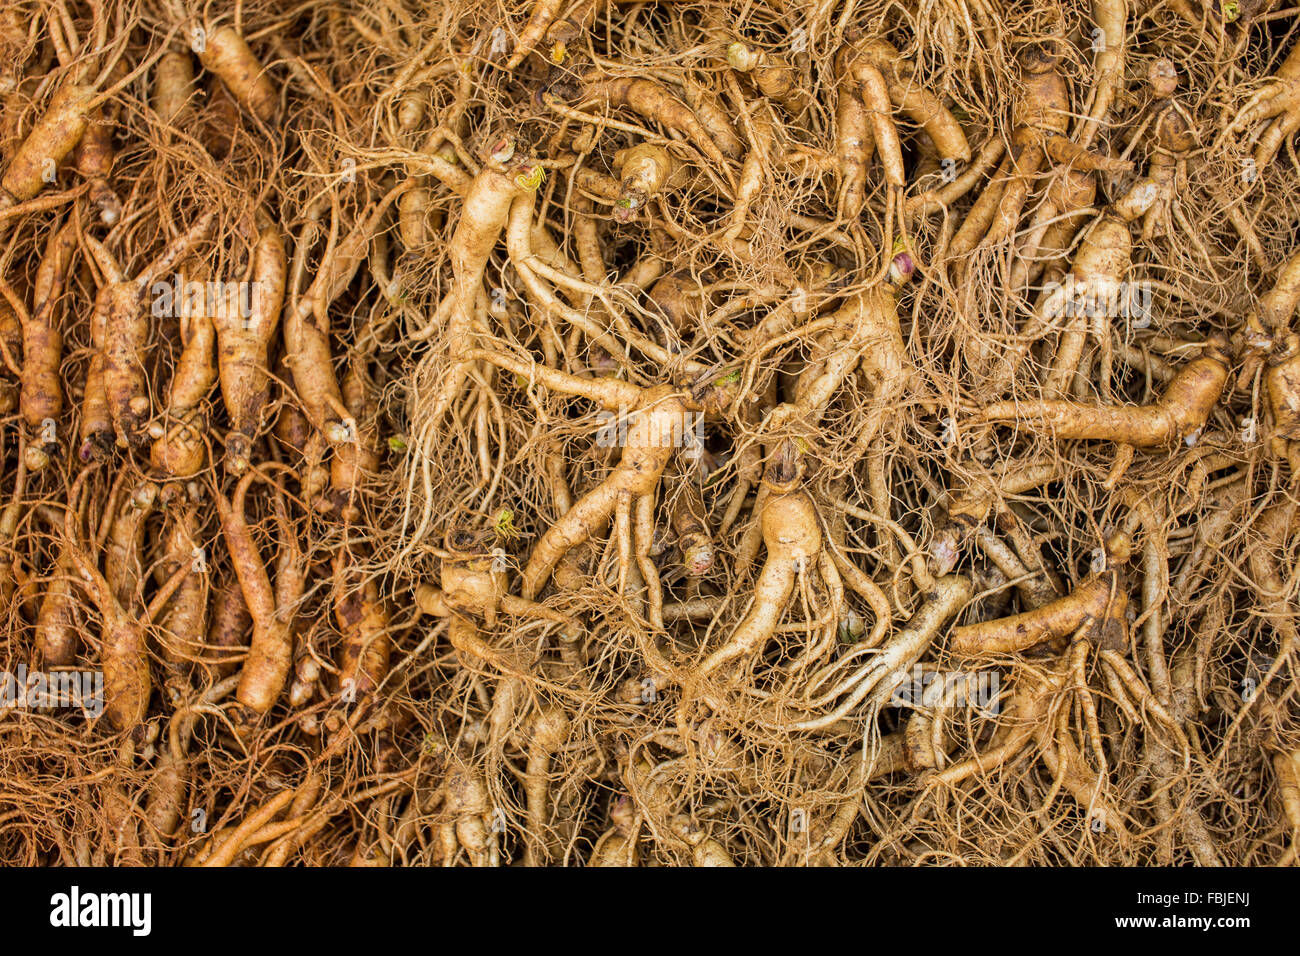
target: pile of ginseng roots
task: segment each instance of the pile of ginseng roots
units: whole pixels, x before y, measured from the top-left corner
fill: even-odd
[[[0,861],[30,865],[1270,865],[1295,863],[1300,830],[1300,738],[1296,717],[1297,477],[1300,473],[1299,18],[1285,3],[1121,0],[836,2],[579,0],[195,4],[174,0],[14,0],[0,17]]]

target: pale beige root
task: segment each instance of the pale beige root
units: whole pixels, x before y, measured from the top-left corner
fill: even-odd
[[[1015,586],[1024,608],[1030,610],[1040,608],[1058,599],[1059,595],[1039,565],[1032,572],[1021,554],[998,534],[986,527],[978,524],[973,531],[974,543],[1006,580],[1018,582]],[[999,519],[1010,514],[1004,511],[999,513]],[[941,554],[938,550],[933,550],[932,554]],[[941,565],[946,566],[950,556]]]
[[[178,236],[134,278],[126,278],[111,252],[102,244],[88,236],[82,238],[106,279],[92,322],[102,322],[102,343],[97,351],[102,379],[102,390],[118,445],[123,448],[141,445],[148,437],[146,426],[153,416],[153,402],[146,372],[146,361],[152,340],[147,299],[155,279],[168,273],[208,234],[215,220],[215,212],[206,212],[184,233]]]
[[[91,107],[96,98],[94,86],[73,83],[61,86],[51,98],[46,110],[11,157],[0,182],[7,196],[0,206],[31,199],[45,186],[47,162],[61,162],[71,153],[84,134],[89,124]]]
[[[969,166],[950,182],[936,190],[928,190],[908,198],[904,208],[908,215],[924,216],[943,211],[950,207],[969,192],[993,169],[1002,161],[1006,146],[1002,136],[989,137]],[[990,201],[997,197],[990,193]],[[985,199],[982,193],[979,202]]]
[[[535,600],[562,555],[588,539],[599,526],[611,519],[622,495],[629,502],[655,494],[664,470],[677,447],[681,445],[692,415],[699,411],[692,400],[672,386],[658,386],[644,389],[608,378],[594,381],[580,378],[498,352],[474,351],[468,357],[482,359],[548,388],[594,400],[626,421],[626,437],[620,462],[601,483],[581,497],[572,508],[551,525],[535,545],[523,573],[522,592],[526,600]]]
[[[492,547],[493,536],[468,529],[452,527],[446,531],[444,541],[446,554],[440,561],[440,589],[428,583],[418,584],[415,594],[416,604],[424,614],[455,619],[462,615],[482,617],[489,628],[494,626],[500,613],[551,621],[573,630],[578,623],[569,616],[527,599],[510,594],[502,550]]]
[[[950,256],[958,257],[956,274],[959,280],[964,278],[968,254],[981,246],[1000,242],[1015,228],[1028,195],[1032,179],[1047,159],[1045,149],[1047,138],[1059,136],[1068,129],[1069,97],[1065,78],[1059,69],[1059,55],[1047,45],[1036,43],[1023,48],[1018,55],[1020,70],[1020,89],[1013,105],[1012,126],[1009,134],[1010,150],[999,169],[953,237],[948,249]]]
[[[35,642],[37,659],[47,668],[72,666],[81,642],[81,631],[84,626],[82,610],[74,587],[75,564],[65,545],[60,547],[57,559],[45,588],[35,625]]]
[[[693,671],[694,678],[701,678],[740,657],[756,655],[771,637],[793,592],[798,575],[805,568],[810,570],[822,549],[821,531],[816,507],[808,493],[798,488],[797,481],[784,483],[790,490],[773,490],[768,495],[760,518],[767,557],[755,583],[749,611],[723,646],[710,653]]]
[[[451,818],[439,828],[439,836],[442,846],[444,866],[452,866],[462,848],[473,867],[494,867],[500,865],[497,822],[499,811],[494,812],[482,771],[472,766],[458,755],[453,755],[444,780],[445,812]]]
[[[238,825],[213,834],[196,854],[193,865],[204,867],[226,867],[232,865],[238,856],[251,846],[255,837],[260,834],[287,808],[293,803],[297,792],[293,789],[286,789],[271,797],[244,818]],[[270,838],[263,835],[263,841]]]
[[[1126,23],[1130,10],[1129,0],[1092,0],[1092,17],[1095,27],[1090,32],[1095,57],[1093,68],[1095,77],[1090,105],[1087,114],[1080,120],[1074,139],[1081,147],[1088,147],[1105,124],[1117,90],[1122,88],[1125,63],[1125,48],[1128,42]]]
[[[1032,460],[1010,459],[995,463],[991,474],[986,478],[970,482],[961,490],[954,489],[952,501],[947,510],[950,518],[973,524],[985,521],[998,498],[1022,494],[1055,480],[1061,472],[1061,462],[1054,458]]]
[[[610,797],[608,809],[609,826],[598,839],[587,862],[588,867],[630,867],[639,865],[639,838],[643,822],[642,816],[629,795],[621,793]]]
[[[535,0],[529,18],[515,43],[515,48],[511,56],[504,65],[504,70],[513,71],[532,53],[552,25],[564,5],[564,0]],[[558,55],[563,61],[563,50]]]
[[[149,782],[143,813],[146,835],[158,851],[160,864],[166,862],[166,852],[179,835],[180,825],[186,809],[186,798],[191,786],[191,762],[189,750],[195,724],[200,711],[218,702],[233,690],[233,678],[212,684],[208,689],[177,704],[176,709],[167,723],[165,737],[161,740],[159,750]]]
[[[872,712],[878,710],[910,675],[912,668],[938,638],[945,625],[967,605],[973,595],[972,581],[964,575],[950,574],[934,579],[932,588],[921,596],[924,602],[902,629],[889,636],[878,652],[858,666],[855,655],[849,655],[834,668],[835,686],[811,701],[814,706],[833,705],[821,715],[800,720],[774,719],[769,723],[786,731],[814,731],[826,728],[863,707]],[[847,675],[840,676],[850,663],[855,666]]]
[[[232,577],[213,586],[213,592],[210,604],[210,621],[207,632],[207,668],[218,678],[228,678],[236,672],[238,665],[235,658],[241,657],[248,644],[252,631],[252,618],[245,602],[236,577]]]
[[[116,514],[109,529],[104,559],[104,575],[118,602],[124,609],[140,611],[144,608],[143,590],[144,546],[147,520],[158,504],[160,488],[154,481],[146,480],[133,487]]]
[[[36,472],[45,466],[58,446],[57,432],[48,435],[48,423],[56,423],[63,409],[63,387],[60,377],[63,346],[62,323],[66,309],[61,301],[77,243],[76,221],[71,218],[58,229],[51,232],[36,273],[30,314],[20,314],[22,338],[22,370],[19,408],[31,435],[25,450],[28,469]]]
[[[119,282],[110,287],[108,312],[106,317],[103,356],[103,377],[105,394],[119,446],[143,443],[146,437],[143,426],[151,416],[152,406],[148,396],[149,388],[144,369],[144,360],[149,341],[147,320],[142,316],[143,304],[134,282]]]
[[[315,510],[328,513],[334,506],[334,502],[327,493],[334,461],[327,461],[330,449],[324,435],[312,427],[306,416],[300,408],[291,405],[282,407],[279,412],[273,430],[275,436],[287,449],[291,449],[296,459],[296,467],[301,485],[301,495]],[[227,470],[234,470],[228,457]]]
[[[872,39],[845,46],[835,56],[838,94],[836,152],[843,184],[839,206],[841,217],[856,218],[860,175],[873,148],[880,159],[888,185],[900,188],[906,183],[900,139],[891,114],[897,109],[921,127],[941,158],[966,164],[972,154],[961,126],[942,101],[916,83],[911,65],[887,41]],[[861,120],[865,118],[870,124],[869,138]]]
[[[1008,189],[1018,189],[1021,175],[1032,175],[1041,163],[1041,151],[1026,148],[1021,143],[1014,143],[1012,152],[1002,158],[989,182],[980,193],[949,242],[947,251],[954,266],[954,273],[959,282],[964,278],[969,256],[980,244],[982,239],[990,233],[999,210],[1004,204],[1004,197]]]
[[[1254,529],[1260,538],[1249,553],[1248,562],[1257,593],[1259,608],[1278,635],[1278,646],[1272,662],[1260,681],[1254,700],[1278,674],[1300,645],[1300,632],[1292,615],[1285,613],[1289,560],[1277,554],[1290,555],[1287,550],[1296,519],[1294,503],[1284,499],[1263,511],[1255,521]],[[1239,724],[1251,710],[1244,706],[1234,719],[1234,725]]]
[[[925,781],[929,787],[951,786],[973,777],[987,775],[1014,759],[1032,743],[1037,745],[1037,759],[1041,759],[1053,779],[1052,795],[1062,790],[1073,798],[1098,833],[1111,834],[1124,846],[1133,838],[1121,812],[1110,795],[1107,780],[1088,766],[1069,732],[1060,726],[1069,711],[1064,702],[1071,691],[1067,666],[1047,672],[1022,671],[1010,703],[999,719],[999,725],[988,747],[971,757],[932,773]]]
[[[1300,440],[1300,338],[1293,329],[1296,309],[1300,302],[1300,253],[1285,261],[1278,269],[1272,286],[1245,316],[1244,364],[1238,380],[1244,383],[1254,376],[1262,364],[1266,401],[1272,422],[1272,436],[1277,443]]]
[[[747,74],[762,95],[783,105],[792,116],[799,116],[808,105],[809,97],[794,66],[782,56],[752,47],[739,40],[728,45],[725,53],[728,64],[738,72]]]
[[[436,231],[434,225],[441,217],[434,218],[432,206],[434,198],[434,192],[423,184],[429,177],[414,177],[414,185],[402,195],[398,202],[398,233],[403,248],[407,253],[427,254]]]
[[[1030,224],[1026,227],[1027,237],[1019,243],[1007,282],[1009,288],[1019,294],[1025,294],[1028,284],[1044,276],[1056,276],[1064,259],[1095,201],[1097,188],[1096,174],[1068,169],[1049,181],[1042,205],[1038,207]]]
[[[1217,143],[1222,143],[1240,130],[1262,123],[1266,123],[1257,141],[1253,155],[1254,165],[1261,171],[1269,165],[1283,146],[1300,127],[1300,49],[1293,48],[1273,76],[1272,81],[1255,95],[1220,131]]]
[[[113,441],[113,424],[104,387],[104,346],[106,331],[106,321],[110,303],[111,284],[106,282],[98,291],[90,316],[89,333],[91,352],[83,383],[79,432],[80,443],[78,454],[82,462],[105,459],[110,452]]]
[[[734,249],[747,228],[752,204],[758,199],[767,181],[767,170],[770,166],[771,158],[775,151],[775,126],[770,110],[757,103],[749,110],[746,125],[751,141],[735,191],[735,198],[729,222],[720,240],[721,244]]]
[[[533,549],[523,574],[522,594],[528,600],[534,599],[541,591],[555,565],[566,552],[587,540],[597,527],[610,519],[621,495],[626,495],[633,499],[653,494],[658,486],[660,477],[675,449],[669,437],[675,429],[680,430],[688,412],[680,398],[670,386],[649,391],[632,414],[626,444],[619,464],[598,486],[585,494],[543,534]]]
[[[732,854],[721,842],[710,837],[705,827],[684,814],[679,814],[670,818],[669,827],[673,835],[691,849],[691,865],[695,867],[709,867],[732,868],[737,866]]]
[[[70,491],[64,530],[64,549],[80,577],[79,584],[97,608],[100,618],[100,665],[103,672],[104,700],[103,719],[114,730],[141,733],[153,687],[144,628],[139,618],[118,600],[115,590],[80,544],[75,526],[79,509],[77,504],[87,477],[92,471],[88,469],[81,472]]]
[[[345,407],[357,424],[356,441],[336,446],[330,465],[330,481],[332,504],[344,521],[357,522],[363,515],[361,504],[368,482],[372,481],[380,466],[379,454],[376,445],[376,412],[372,395],[372,384],[367,381],[362,366],[366,357],[358,352],[353,354],[341,384],[341,394]]]
[[[1200,143],[1195,119],[1181,103],[1171,98],[1178,85],[1178,71],[1171,61],[1158,59],[1149,68],[1148,76],[1154,95],[1165,98],[1165,104],[1159,111],[1152,128],[1152,145],[1147,177],[1156,186],[1158,198],[1152,208],[1143,217],[1142,239],[1147,242],[1158,236],[1173,235],[1185,227],[1186,217],[1179,206],[1188,178],[1188,156]],[[1185,235],[1201,257],[1208,260],[1209,254],[1194,231]]]
[[[693,471],[683,470],[677,499],[672,508],[669,520],[681,554],[681,563],[690,577],[697,577],[705,573],[713,566],[716,553],[715,546],[711,533],[702,493]]]
[[[230,499],[218,491],[215,500],[221,520],[222,532],[246,605],[254,623],[248,655],[244,662],[235,699],[255,717],[263,716],[273,707],[285,685],[292,659],[292,615],[305,583],[305,569],[299,565],[296,541],[290,540],[292,532],[285,521],[279,521],[282,538],[274,590],[245,515],[245,501],[249,487],[259,474],[250,471],[240,478]]]
[[[1107,780],[1090,767],[1070,734],[1064,731],[1054,733],[1050,723],[1045,723],[1038,733],[1039,752],[1044,764],[1053,777],[1054,783],[1071,796],[1089,819],[1090,828],[1102,834],[1113,834],[1124,846],[1133,839],[1123,815],[1112,798]]]
[[[1040,303],[1034,328],[1028,330],[1023,343],[1013,354],[1010,375],[1014,373],[1036,333],[1062,316],[1068,317],[1059,338],[1051,369],[1044,386],[1044,398],[1059,399],[1071,394],[1076,372],[1090,330],[1088,317],[1099,302],[1109,312],[1109,303],[1118,302],[1125,289],[1124,279],[1131,262],[1132,240],[1127,219],[1108,212],[1097,219],[1086,234],[1069,272],[1059,287],[1051,289]]]
[[[1016,342],[1006,350],[989,381],[996,393],[1006,389],[1034,343],[1058,321],[1065,319],[1043,390],[1043,398],[1060,399],[1071,393],[1089,334],[1109,339],[1109,324],[1101,320],[1100,330],[1092,316],[1126,312],[1132,307],[1132,291],[1125,279],[1132,260],[1132,235],[1127,224],[1151,211],[1159,195],[1152,182],[1142,181],[1100,215],[1084,233],[1069,272],[1060,282],[1046,283],[1030,319]]]
[[[847,296],[839,309],[831,316],[832,328],[815,338],[816,348],[796,382],[794,402],[781,405],[770,414],[764,427],[776,429],[797,418],[816,425],[848,376],[858,369],[873,389],[872,399],[855,440],[854,457],[863,455],[883,424],[894,411],[914,367],[903,342],[897,313],[899,292],[914,272],[914,263],[908,253],[898,253],[891,262],[885,281]]]
[[[727,168],[726,157],[689,107],[673,96],[666,88],[651,80],[634,78],[602,79],[587,84],[580,106],[607,104],[612,108],[626,107],[647,119],[661,123],[665,127],[684,135],[725,177]]]
[[[1269,363],[1265,375],[1268,405],[1273,424],[1273,435],[1288,441],[1300,441],[1300,339],[1293,335],[1287,340],[1283,354]]]
[[[437,331],[454,363],[420,414],[425,421],[439,422],[462,393],[469,374],[469,365],[462,353],[472,347],[476,305],[481,295],[483,275],[488,260],[506,225],[512,204],[532,183],[533,168],[525,162],[516,167],[510,166],[515,154],[514,139],[503,138],[494,145],[482,170],[473,180],[465,194],[460,220],[452,236],[448,251],[453,273],[453,284],[437,311],[445,325]]]
[[[1300,252],[1285,261],[1279,267],[1270,290],[1261,297],[1253,310],[1246,316],[1246,324],[1249,329],[1281,338],[1291,329],[1296,309],[1300,302]]]
[[[949,644],[949,652],[957,657],[966,657],[1015,653],[1049,640],[1069,637],[1086,628],[1091,639],[1104,646],[1124,647],[1123,634],[1110,633],[1106,625],[1122,618],[1128,602],[1125,578],[1118,568],[1128,558],[1130,546],[1126,538],[1118,537],[1108,543],[1107,554],[1111,569],[1089,577],[1066,596],[1028,611],[1012,616],[954,628]]]
[[[234,476],[242,475],[249,466],[253,446],[259,435],[269,397],[268,347],[278,327],[286,288],[287,262],[283,237],[279,228],[266,219],[259,231],[252,252],[252,289],[249,313],[246,317],[237,310],[223,310],[212,318],[217,338],[218,368],[222,397],[231,426],[226,435],[225,466]]]
[[[115,158],[114,143],[115,111],[102,106],[93,108],[90,113],[90,121],[73,154],[73,163],[79,175],[88,185],[87,197],[89,204],[98,209],[100,222],[111,227],[120,220],[122,212],[121,201],[111,186],[110,180]]]
[[[903,339],[898,317],[898,297],[902,287],[911,276],[914,266],[910,256],[904,252],[894,257],[885,282],[865,304],[854,337],[863,343],[863,354],[857,370],[871,390],[871,398],[864,420],[855,438],[853,455],[866,455],[875,443],[886,423],[895,417],[908,386],[917,373]]]
[[[835,144],[835,155],[837,162],[837,211],[840,219],[855,220],[861,215],[865,202],[868,160],[874,151],[875,143],[869,118],[851,76],[846,73],[836,83]]]
[[[1037,173],[1049,161],[1081,171],[1106,170],[1120,172],[1133,168],[1129,161],[1112,159],[1066,138],[1072,110],[1067,82],[1060,66],[1060,52],[1050,43],[1037,42],[1023,48],[1018,56],[1021,73],[1020,90],[1013,103],[1010,151],[999,170],[955,234],[948,248],[958,281],[964,281],[971,251],[1001,242],[1014,233]]]
[[[371,694],[380,686],[388,673],[392,647],[389,615],[373,574],[368,574],[359,564],[357,557],[345,548],[338,551],[334,560],[334,612],[339,629],[343,636],[339,678],[341,691],[352,700]]]
[[[709,84],[702,83],[689,71],[682,74],[682,82],[686,103],[715,144],[726,157],[735,159],[743,156],[744,144],[736,134],[732,120]]]
[[[329,307],[351,283],[364,260],[369,245],[379,223],[389,208],[409,186],[408,182],[397,186],[367,208],[347,235],[332,249],[305,292],[292,298],[284,316],[283,335],[287,362],[292,372],[297,396],[309,421],[331,445],[356,441],[357,426],[343,401],[333,362],[330,340]]]
[[[144,865],[141,849],[138,815],[133,801],[127,790],[127,782],[135,761],[139,742],[133,734],[115,745],[114,773],[102,783],[101,796],[103,818],[100,831],[104,841],[102,851],[105,864],[124,867],[136,867]]]
[[[603,833],[598,840],[586,865],[590,867],[613,867],[624,868],[639,866],[639,852],[635,839],[615,828],[611,828]]]
[[[202,66],[217,76],[243,107],[265,122],[274,119],[278,103],[278,94],[265,68],[253,53],[244,37],[231,26],[224,25],[212,30],[206,30],[198,54]]]
[[[1229,369],[1222,353],[1212,342],[1203,355],[1186,364],[1169,384],[1156,404],[1140,406],[1104,406],[1064,400],[1047,400],[1035,402],[1000,402],[985,407],[977,413],[977,421],[1014,423],[1018,427],[1064,439],[1108,440],[1145,448],[1168,446],[1195,433],[1205,425],[1226,384]]]
[[[173,717],[169,723],[167,740],[155,763],[144,810],[144,822],[148,833],[160,844],[165,845],[171,841],[179,829],[189,785],[189,762],[177,723],[190,715],[182,711]]]
[[[951,786],[975,776],[991,772],[1014,758],[1032,741],[1042,724],[1047,720],[1050,709],[1064,686],[1065,676],[1059,672],[1043,674],[1023,670],[1008,706],[1002,709],[1002,718],[988,746],[966,759],[950,765],[928,777],[926,782],[929,787]]]
[[[641,143],[615,155],[615,162],[621,179],[614,205],[614,216],[620,222],[629,222],[656,197],[679,179],[680,165],[666,148],[657,144]]]
[[[899,135],[893,119],[888,85],[879,68],[867,58],[850,50],[841,52],[837,59],[843,76],[851,78],[869,121],[876,154],[880,161],[886,182],[889,186],[900,189],[906,185],[905,169]]]
[[[150,451],[151,462],[156,470],[167,477],[184,479],[195,476],[203,466],[207,452],[207,418],[201,406],[218,377],[214,351],[215,332],[212,320],[203,308],[195,308],[182,314],[182,333],[183,349],[174,372],[162,421],[149,426],[155,439]]]
[[[524,784],[528,821],[526,834],[525,865],[535,866],[546,865],[554,856],[553,840],[547,838],[550,825],[550,773],[553,756],[567,743],[570,732],[570,720],[562,707],[544,706],[533,714],[527,730],[529,739]]]
[[[1290,845],[1284,854],[1282,865],[1293,864],[1300,848],[1300,751],[1282,752],[1273,753],[1272,765],[1276,782],[1278,798],[1283,810],[1283,816],[1289,828]]]
[[[154,573],[162,586],[177,573],[183,573],[183,578],[162,608],[157,621],[162,635],[162,650],[168,673],[165,683],[175,703],[182,699],[188,689],[188,673],[191,663],[201,652],[206,637],[211,574],[207,562],[207,552],[200,544],[200,501],[192,500],[180,483],[170,483],[161,490],[160,497],[166,516],[164,539],[165,556]]]
[[[992,371],[990,391],[1003,392],[1018,371],[1033,344],[1055,323],[1064,317],[1066,321],[1059,338],[1051,370],[1044,385],[1044,397],[1050,399],[1062,398],[1068,394],[1089,332],[1087,315],[1093,303],[1119,302],[1126,289],[1124,281],[1131,262],[1132,238],[1127,219],[1108,212],[1098,217],[1085,233],[1068,273],[1061,282],[1048,286],[1017,342],[1005,350]]]
[[[150,104],[154,111],[165,125],[175,126],[186,117],[196,92],[193,61],[188,51],[170,50],[159,59],[154,72],[154,81]]]
[[[692,853],[693,865],[697,867],[737,867],[731,855],[723,845],[717,841],[704,836],[699,842],[694,843]]]
[[[889,88],[889,94],[892,105],[925,131],[941,158],[951,159],[964,164],[970,162],[972,154],[964,132],[956,118],[940,99],[916,83],[913,66],[906,61],[898,50],[886,41],[878,39],[859,41],[855,46],[857,53],[882,71]]]
[[[844,864],[839,855],[840,848],[863,808],[862,794],[866,785],[895,773],[914,773],[930,768],[931,764],[913,762],[914,752],[908,745],[905,732],[895,732],[883,736],[856,752],[836,762],[826,788],[844,795],[828,819],[815,818],[806,826],[807,840],[800,846],[795,840],[781,861],[781,865],[837,866]],[[908,729],[917,723],[914,716],[908,723]]]

